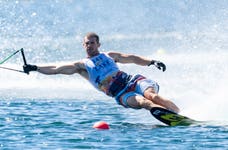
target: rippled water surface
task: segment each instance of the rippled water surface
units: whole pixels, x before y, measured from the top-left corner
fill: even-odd
[[[32,100],[24,100],[2,101],[0,107],[0,130],[2,131],[0,134],[1,138],[0,143],[2,148],[7,149],[13,149],[16,147],[19,149],[81,149],[143,149],[188,149],[215,148],[226,149],[227,147],[228,133],[228,128],[227,124],[216,122],[210,122],[184,127],[167,127],[156,121],[148,112],[141,110],[129,110],[115,105],[111,102],[97,100],[93,101],[79,100],[60,100],[56,101]],[[110,130],[99,130],[92,128],[94,123],[101,120],[107,122],[110,126]]]

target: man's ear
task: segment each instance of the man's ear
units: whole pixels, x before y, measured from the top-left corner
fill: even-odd
[[[83,41],[82,45],[85,49],[85,43]]]

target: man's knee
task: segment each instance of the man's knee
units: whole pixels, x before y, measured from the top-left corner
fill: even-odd
[[[161,98],[158,94],[154,93],[150,93],[150,100],[154,102],[154,103],[158,103],[161,99]]]
[[[154,88],[151,87],[147,89],[144,91],[144,96],[149,99],[152,99],[154,96],[154,94],[157,94],[154,89]]]

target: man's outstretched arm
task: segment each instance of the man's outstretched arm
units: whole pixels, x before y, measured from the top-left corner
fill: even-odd
[[[44,66],[28,65],[30,64],[23,66],[23,68],[25,73],[29,73],[31,71],[37,71],[43,74],[50,75],[59,74],[63,74],[70,75],[75,73],[79,73],[80,74],[84,68],[85,68],[83,63],[79,62],[76,62],[76,63],[61,65],[57,66],[57,65],[48,66]]]

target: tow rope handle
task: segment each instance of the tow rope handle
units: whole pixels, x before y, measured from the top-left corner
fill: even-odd
[[[2,61],[1,60],[0,65],[7,61],[8,60],[20,51],[21,51],[22,56],[24,64],[25,65],[27,65],[26,59],[24,53],[23,48],[21,48],[21,49],[16,51],[10,55]],[[23,71],[21,70],[19,70],[11,68],[0,66],[0,69],[4,69],[18,72],[25,73],[23,69]]]
[[[23,58],[24,64],[25,65],[27,65],[26,58],[25,57],[23,48],[20,49],[22,50],[20,50]]]

